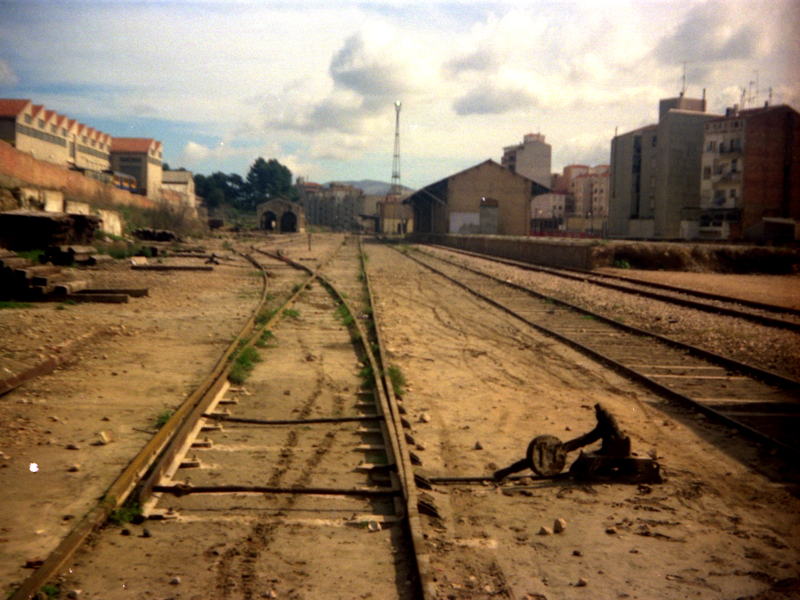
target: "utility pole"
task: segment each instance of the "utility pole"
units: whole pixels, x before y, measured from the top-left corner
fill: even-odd
[[[400,171],[400,137],[399,128],[401,104],[399,100],[395,102],[396,116],[396,124],[394,142],[394,149],[390,198],[394,201],[399,201],[401,194]]]

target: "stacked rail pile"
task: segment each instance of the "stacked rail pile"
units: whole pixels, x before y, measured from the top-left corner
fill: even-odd
[[[99,217],[92,215],[38,212],[34,211],[19,210],[0,213],[0,244],[7,248],[21,250],[40,248],[53,245],[57,246],[73,244],[86,244],[92,241],[101,222]]]
[[[126,303],[130,296],[147,296],[148,289],[92,289],[90,281],[81,278],[75,273],[57,265],[38,264],[28,258],[18,256],[14,253],[0,249],[0,300],[39,301],[64,301],[68,300],[85,302]]]

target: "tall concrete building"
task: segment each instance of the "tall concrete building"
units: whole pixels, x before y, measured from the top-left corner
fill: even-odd
[[[524,136],[522,144],[505,147],[501,161],[501,165],[512,171],[538,183],[549,191],[552,183],[551,166],[552,147],[545,142],[545,135],[531,133]]]
[[[674,239],[695,237],[697,211],[700,206],[700,180],[702,147],[705,124],[719,116],[705,113],[705,100],[680,97],[660,101],[660,118],[658,123],[616,136],[612,139],[609,190],[609,235],[613,237],[648,239]]]
[[[800,220],[800,114],[787,105],[767,106],[739,111],[738,106],[728,109],[725,116],[707,122],[705,126],[702,160],[699,236],[706,239],[735,239],[768,240],[783,242],[797,239]]]

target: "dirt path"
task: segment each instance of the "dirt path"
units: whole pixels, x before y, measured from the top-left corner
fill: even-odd
[[[432,494],[444,520],[429,520],[428,539],[441,598],[684,598],[691,597],[733,599],[759,593],[800,572],[800,501],[785,488],[753,469],[758,462],[757,449],[695,416],[667,406],[642,389],[528,329],[519,326],[386,247],[368,246],[368,266],[375,288],[377,317],[386,338],[389,362],[399,365],[410,385],[403,401],[409,410],[425,471],[432,475],[485,475],[524,456],[526,445],[536,434],[551,434],[565,440],[589,431],[595,425],[593,405],[599,401],[609,408],[632,439],[634,451],[659,455],[666,483],[648,486],[530,482],[526,485],[437,487]],[[541,527],[551,527],[558,517],[566,520],[567,529],[559,535],[538,535]],[[588,583],[586,590],[576,589],[582,578]]]

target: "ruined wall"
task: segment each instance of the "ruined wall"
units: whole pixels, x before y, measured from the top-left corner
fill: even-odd
[[[37,160],[26,153],[18,151],[6,142],[0,141],[0,186],[9,188],[24,187],[34,187],[45,190],[57,190],[62,192],[65,197],[71,197],[77,200],[95,204],[101,199],[114,205],[130,205],[142,208],[154,208],[154,202],[142,196],[104,184],[86,177],[81,174],[47,162]]]

